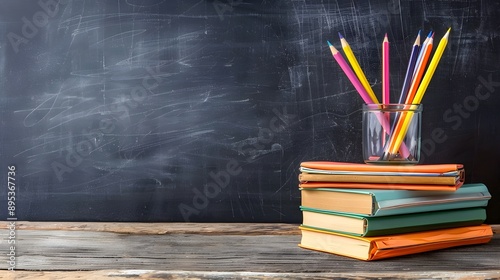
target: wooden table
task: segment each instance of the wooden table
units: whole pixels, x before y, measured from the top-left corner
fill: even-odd
[[[8,237],[10,233],[7,222],[1,222],[1,228],[0,279],[215,279],[361,279],[417,279],[428,278],[469,279],[500,279],[500,225],[493,226],[495,233],[493,240],[487,244],[454,248],[372,262],[365,262],[334,255],[301,249],[297,245],[300,241],[300,233],[296,225],[284,224],[248,224],[134,223],[18,222],[15,230],[16,250],[16,272],[8,271]]]

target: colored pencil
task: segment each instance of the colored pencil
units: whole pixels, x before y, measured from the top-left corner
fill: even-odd
[[[328,41],[327,42],[328,44],[332,54],[335,59],[342,69],[346,75],[358,92],[366,104],[372,104],[374,103],[365,89],[360,82],[347,63],[337,49]]]
[[[418,89],[412,102],[414,104],[420,104],[421,101],[432,78],[441,58],[447,44],[449,35],[451,29],[450,27],[444,36],[443,36],[438,45],[427,70]],[[393,142],[391,138],[391,144],[394,143],[389,151],[390,154],[394,154],[398,151],[400,146],[407,131],[413,115],[413,112],[408,112],[404,118],[400,118],[398,122],[403,122],[401,129],[397,134],[392,134],[395,138]]]
[[[346,75],[358,92],[366,104],[379,104],[373,102],[364,88],[338,50],[328,41],[327,42],[331,52],[333,56],[339,65]],[[390,125],[387,119],[382,116],[376,115],[383,128],[386,133],[390,135]],[[409,151],[404,144],[400,146],[400,148],[402,155],[407,156],[409,155]]]
[[[414,73],[412,80],[411,85],[406,97],[405,104],[412,104],[415,95],[425,70],[426,65],[433,47],[433,34],[431,31],[420,49],[419,56],[416,63]],[[382,158],[387,159],[393,149],[395,143],[394,136],[400,134],[403,126],[403,122],[401,120],[406,118],[406,113],[401,113],[398,117],[395,128],[393,126],[392,132],[392,136],[384,149],[385,152]]]
[[[363,86],[373,102],[373,103],[378,104],[379,102],[373,90],[368,81],[357,60],[350,46],[347,41],[342,35],[339,31],[339,35],[343,51],[347,58],[351,66],[357,77]]]
[[[408,91],[407,96],[405,102],[407,104],[412,104],[415,94],[419,86],[427,65],[428,60],[430,56],[433,46],[433,35],[434,34],[430,33],[426,40],[427,41],[420,51],[421,55],[417,61],[416,66],[415,64],[415,69],[410,88]]]
[[[433,38],[433,33],[434,32],[430,31],[423,43],[422,43],[417,60],[415,69],[414,70],[413,76],[415,76],[415,74],[417,71],[417,67],[421,62],[424,53],[425,48],[428,43],[430,38]]]
[[[437,67],[443,54],[446,47],[451,29],[450,27],[440,41],[438,45],[427,70],[418,89],[414,99],[412,101],[419,105],[423,97]]]
[[[411,52],[403,85],[400,96],[398,102],[400,104],[406,102],[406,97],[408,93],[412,79],[420,48],[420,31],[419,31]]]
[[[389,86],[390,82],[389,61],[389,43],[387,34],[386,32],[382,45],[382,104],[389,104],[390,102],[390,90]]]
[[[398,102],[400,104],[406,103],[406,98],[412,79],[420,48],[420,31],[419,31],[414,43],[410,56],[409,62],[408,64],[404,82]],[[391,133],[395,133],[396,124],[398,119],[399,119],[400,115],[398,112],[395,117],[391,129]],[[387,141],[384,150],[385,152],[389,144],[389,141]]]

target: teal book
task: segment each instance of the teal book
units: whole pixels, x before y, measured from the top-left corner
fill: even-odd
[[[306,188],[301,189],[301,205],[304,207],[336,212],[347,213],[363,216],[386,216],[454,209],[480,207],[486,207],[491,196],[486,186],[480,183],[475,183],[471,184],[465,184],[460,188],[453,192],[443,191],[421,191],[399,190],[371,189],[346,189],[324,188]]]
[[[301,207],[303,215],[303,227],[358,236],[377,236],[397,234],[449,228],[456,227],[481,225],[486,220],[486,210],[483,208],[468,208],[406,214],[388,216],[370,217],[313,209],[305,207]]]

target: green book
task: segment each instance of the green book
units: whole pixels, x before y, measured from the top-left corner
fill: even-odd
[[[486,210],[483,208],[468,208],[407,214],[375,217],[365,217],[356,215],[326,211],[304,207],[301,207],[303,215],[303,221],[302,226],[315,229],[340,233],[357,236],[377,236],[397,234],[421,231],[467,226],[481,225],[486,220]]]
[[[301,205],[304,207],[329,211],[353,214],[364,216],[384,216],[436,211],[454,209],[480,207],[486,207],[491,196],[486,186],[480,183],[465,184],[455,191],[421,191],[399,190],[373,189],[307,188],[301,189]]]

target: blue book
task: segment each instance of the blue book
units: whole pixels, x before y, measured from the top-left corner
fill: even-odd
[[[395,215],[453,209],[476,207],[486,207],[491,196],[486,186],[480,183],[475,183],[471,184],[465,184],[460,188],[453,192],[443,191],[421,191],[399,190],[371,189],[302,188],[301,191],[302,198],[301,206],[320,210],[354,214],[362,216],[380,216]]]

